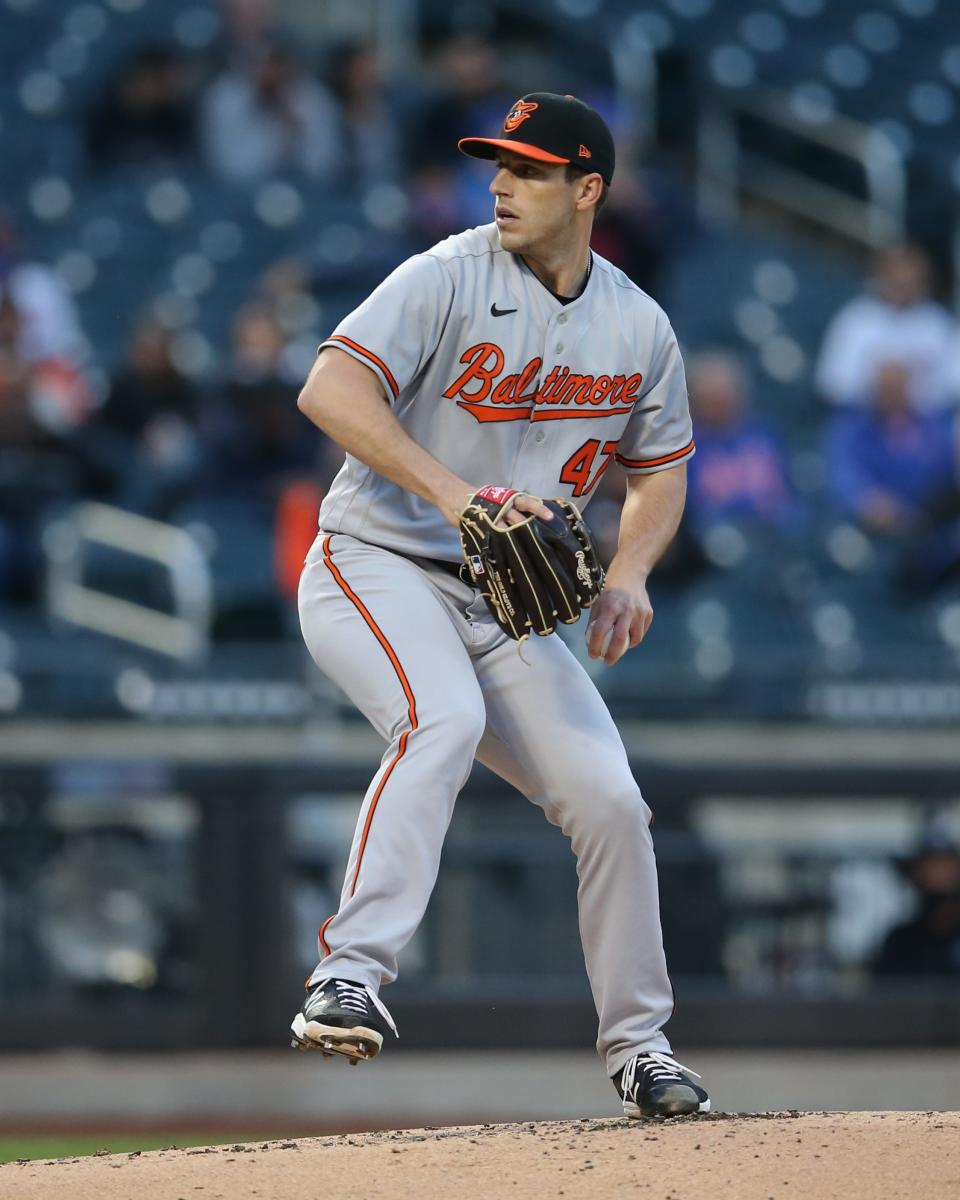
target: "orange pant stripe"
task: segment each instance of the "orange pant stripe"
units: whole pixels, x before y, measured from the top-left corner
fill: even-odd
[[[384,772],[373,795],[364,824],[356,863],[349,892],[351,897],[355,892],[361,865],[374,816],[384,788],[391,774],[404,755],[410,733],[418,728],[415,697],[407,677],[391,644],[366,607],[345,580],[334,562],[330,546],[332,535],[328,535],[323,542],[324,562],[340,588],[357,610],[386,653],[396,673],[408,705],[408,717],[410,728],[401,735],[397,751]],[[319,932],[319,940],[324,953],[329,954],[330,950],[324,935],[334,917],[330,916],[322,925]]]

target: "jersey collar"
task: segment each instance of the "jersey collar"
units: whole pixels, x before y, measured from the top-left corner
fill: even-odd
[[[551,296],[561,305],[566,307],[580,299],[586,290],[593,272],[594,260],[593,250],[589,250],[588,266],[582,284],[575,295],[567,297],[561,296],[546,285],[530,267],[520,253],[514,256],[522,270],[526,272]]]

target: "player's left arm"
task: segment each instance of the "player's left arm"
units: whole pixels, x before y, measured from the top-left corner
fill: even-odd
[[[676,533],[683,511],[686,493],[686,463],[649,474],[628,475],[627,493],[621,516],[617,551],[607,572],[604,589],[592,609],[587,630],[588,652],[592,658],[602,658],[606,665],[612,665],[643,639],[653,620],[653,611],[647,589],[647,578]]]

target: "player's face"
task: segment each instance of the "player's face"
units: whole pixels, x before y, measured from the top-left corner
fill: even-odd
[[[564,166],[543,163],[502,150],[497,157],[497,170],[489,188],[495,199],[495,216],[501,246],[512,253],[530,252],[564,237],[573,227],[577,210],[578,180],[567,182]]]

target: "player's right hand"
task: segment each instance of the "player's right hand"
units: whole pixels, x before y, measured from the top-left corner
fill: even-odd
[[[529,515],[533,515],[549,521],[553,519],[553,515],[540,498],[524,493],[515,497],[511,506],[504,517],[504,521],[509,524],[515,524],[521,522]]]
[[[501,519],[508,524],[516,524],[533,515],[548,521],[553,520],[553,514],[540,498],[527,493],[519,492],[513,496],[510,506]],[[465,494],[459,489],[452,493],[450,499],[440,508],[444,516],[454,527],[458,529],[462,512],[471,502],[476,493],[484,487],[493,487],[494,485],[487,484],[472,488]],[[507,494],[512,488],[498,489]]]
[[[613,666],[629,649],[633,649],[643,640],[653,620],[653,610],[644,581],[636,580],[628,585],[608,575],[605,587],[592,609],[586,632],[587,650],[592,659],[602,659],[606,666]]]

